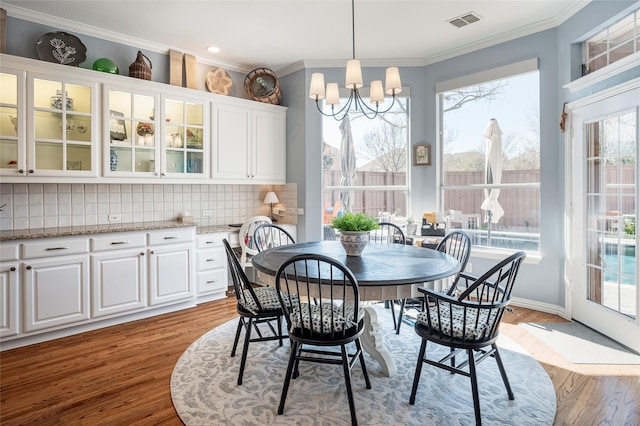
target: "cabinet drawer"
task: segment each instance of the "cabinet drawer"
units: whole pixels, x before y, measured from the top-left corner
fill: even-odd
[[[144,247],[146,243],[145,233],[116,233],[107,235],[91,238],[91,250],[95,252],[98,251],[117,250],[140,247]]]
[[[22,258],[34,258],[66,255],[88,253],[88,239],[83,238],[81,239],[46,239],[36,242],[30,242],[22,244]]]
[[[149,245],[158,245],[180,243],[193,241],[194,237],[194,228],[182,228],[176,229],[165,230],[154,232],[148,233],[148,241]]]
[[[218,233],[202,234],[197,236],[197,249],[204,249],[212,247],[223,247],[223,239],[228,238],[228,233],[224,232],[220,232],[222,233]]]
[[[219,247],[214,249],[198,251],[197,256],[197,270],[201,271],[219,268],[224,268],[226,263],[226,255],[223,247]]]
[[[14,243],[8,244],[2,243],[0,246],[0,261],[9,261],[18,259],[18,244]]]
[[[217,291],[226,290],[227,286],[227,272],[225,268],[221,270],[215,270],[199,273],[197,275],[197,294],[200,295]]]
[[[239,233],[237,232],[233,232],[235,233],[230,233],[229,236],[228,241],[231,247],[239,247]]]

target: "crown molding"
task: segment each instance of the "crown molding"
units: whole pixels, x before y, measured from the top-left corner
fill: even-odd
[[[3,7],[11,17],[57,28],[63,28],[67,31],[73,32],[129,46],[135,46],[142,50],[150,51],[162,54],[168,54],[169,50],[175,50],[195,56],[198,63],[223,68],[228,71],[233,71],[246,74],[256,67],[243,65],[222,60],[217,60],[197,52],[188,51],[178,47],[162,44],[148,40],[124,35],[120,33],[77,22],[63,18],[55,17],[10,4],[3,4]]]

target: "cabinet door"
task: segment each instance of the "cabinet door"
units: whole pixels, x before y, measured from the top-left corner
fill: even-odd
[[[43,259],[25,261],[23,266],[25,290],[24,299],[24,331],[33,331],[89,319],[89,294],[88,290],[89,276],[89,255],[80,256],[62,256]]]
[[[209,103],[203,100],[193,99],[179,99],[175,97],[163,97],[163,151],[164,157],[163,162],[164,166],[161,173],[162,176],[200,178],[208,176],[208,157],[209,146],[203,142],[209,139]]]
[[[0,73],[0,175],[11,176],[26,175],[26,139],[25,72],[9,68],[3,67]]]
[[[46,176],[73,176],[78,177],[97,176],[97,151],[98,141],[96,120],[97,102],[97,86],[95,82],[76,79],[55,78],[51,75],[27,72],[28,109],[30,113],[27,123],[27,167],[29,175]]]
[[[226,105],[216,105],[213,109],[213,133],[212,178],[231,182],[246,181],[251,179],[249,148],[251,134],[250,129],[251,123],[250,119],[251,113],[249,108]]]
[[[160,175],[160,131],[157,127],[156,111],[159,111],[160,102],[158,93],[135,91],[126,87],[104,85],[103,90],[103,138],[105,142],[103,151],[104,155],[103,167],[105,176],[127,176],[152,177]]]
[[[193,296],[192,274],[193,268],[193,244],[181,244],[152,248],[150,251],[150,274],[149,278],[150,286],[150,305],[155,305],[189,299]]]
[[[92,297],[92,317],[98,317],[138,309],[146,306],[146,259],[145,252],[141,249],[133,250],[124,250],[92,256],[91,262],[92,272]]]
[[[286,175],[286,146],[285,133],[286,131],[285,114],[280,112],[270,112],[255,110],[252,116],[252,168],[251,166],[253,180],[257,182],[274,183],[285,183]]]
[[[19,296],[17,263],[0,264],[0,337],[7,337],[17,334],[19,330],[18,326],[19,304]]]

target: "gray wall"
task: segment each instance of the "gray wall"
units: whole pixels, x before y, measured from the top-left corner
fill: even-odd
[[[563,102],[574,100],[640,75],[640,66],[572,95],[562,86],[579,76],[579,49],[574,44],[603,24],[638,4],[634,1],[613,1],[595,0],[585,7],[559,27],[424,67],[400,68],[403,85],[411,88],[411,139],[413,144],[427,143],[435,146],[437,140],[435,83],[531,58],[539,58],[540,76],[541,170],[541,262],[537,265],[528,264],[523,267],[519,284],[515,291],[516,296],[556,306],[564,306],[563,266],[564,258],[564,136],[559,130],[558,124]],[[319,239],[321,232],[321,119],[314,102],[306,96],[312,72],[323,71],[326,81],[344,82],[344,68],[326,69],[306,69],[281,77],[283,104],[289,107],[287,115],[287,182],[297,183],[298,206],[306,213],[298,218],[298,239],[302,241]],[[438,166],[411,168],[411,212],[416,217],[423,211],[437,209],[438,179]],[[35,43],[43,33],[65,29],[51,28],[8,17],[8,54],[35,58]],[[89,37],[80,36],[90,52],[83,67],[88,68],[97,57],[108,57],[114,60],[125,76],[139,49]],[[168,82],[168,59],[166,55],[149,53],[153,65],[153,81]],[[494,260],[471,258],[474,271],[483,271],[493,264]],[[234,83],[234,96],[246,97],[241,88],[244,76],[231,72]],[[382,78],[384,70],[380,68],[363,69],[365,81]]]

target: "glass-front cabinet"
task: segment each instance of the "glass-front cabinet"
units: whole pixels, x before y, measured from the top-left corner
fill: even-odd
[[[95,127],[96,95],[96,84],[79,80],[52,79],[50,75],[28,74],[27,87],[28,100],[27,107],[32,114],[27,122],[27,173],[42,176],[97,176]]]
[[[138,92],[133,94],[129,89],[112,88],[105,88],[106,113],[103,140],[110,143],[104,145],[105,176],[114,176],[131,174],[144,175],[159,175],[159,165],[157,161],[159,157],[159,139],[156,133],[156,120],[155,113],[159,104],[159,94]]]
[[[0,74],[0,174],[12,176],[20,174],[25,175],[26,165],[25,106],[24,71],[3,68]]]
[[[207,133],[208,102],[204,100],[188,100],[114,87],[105,87],[106,118],[104,139],[109,141],[108,151],[105,148],[105,176],[121,176],[125,175],[171,177],[190,177],[201,178],[206,176],[206,157],[204,140],[208,137]]]

